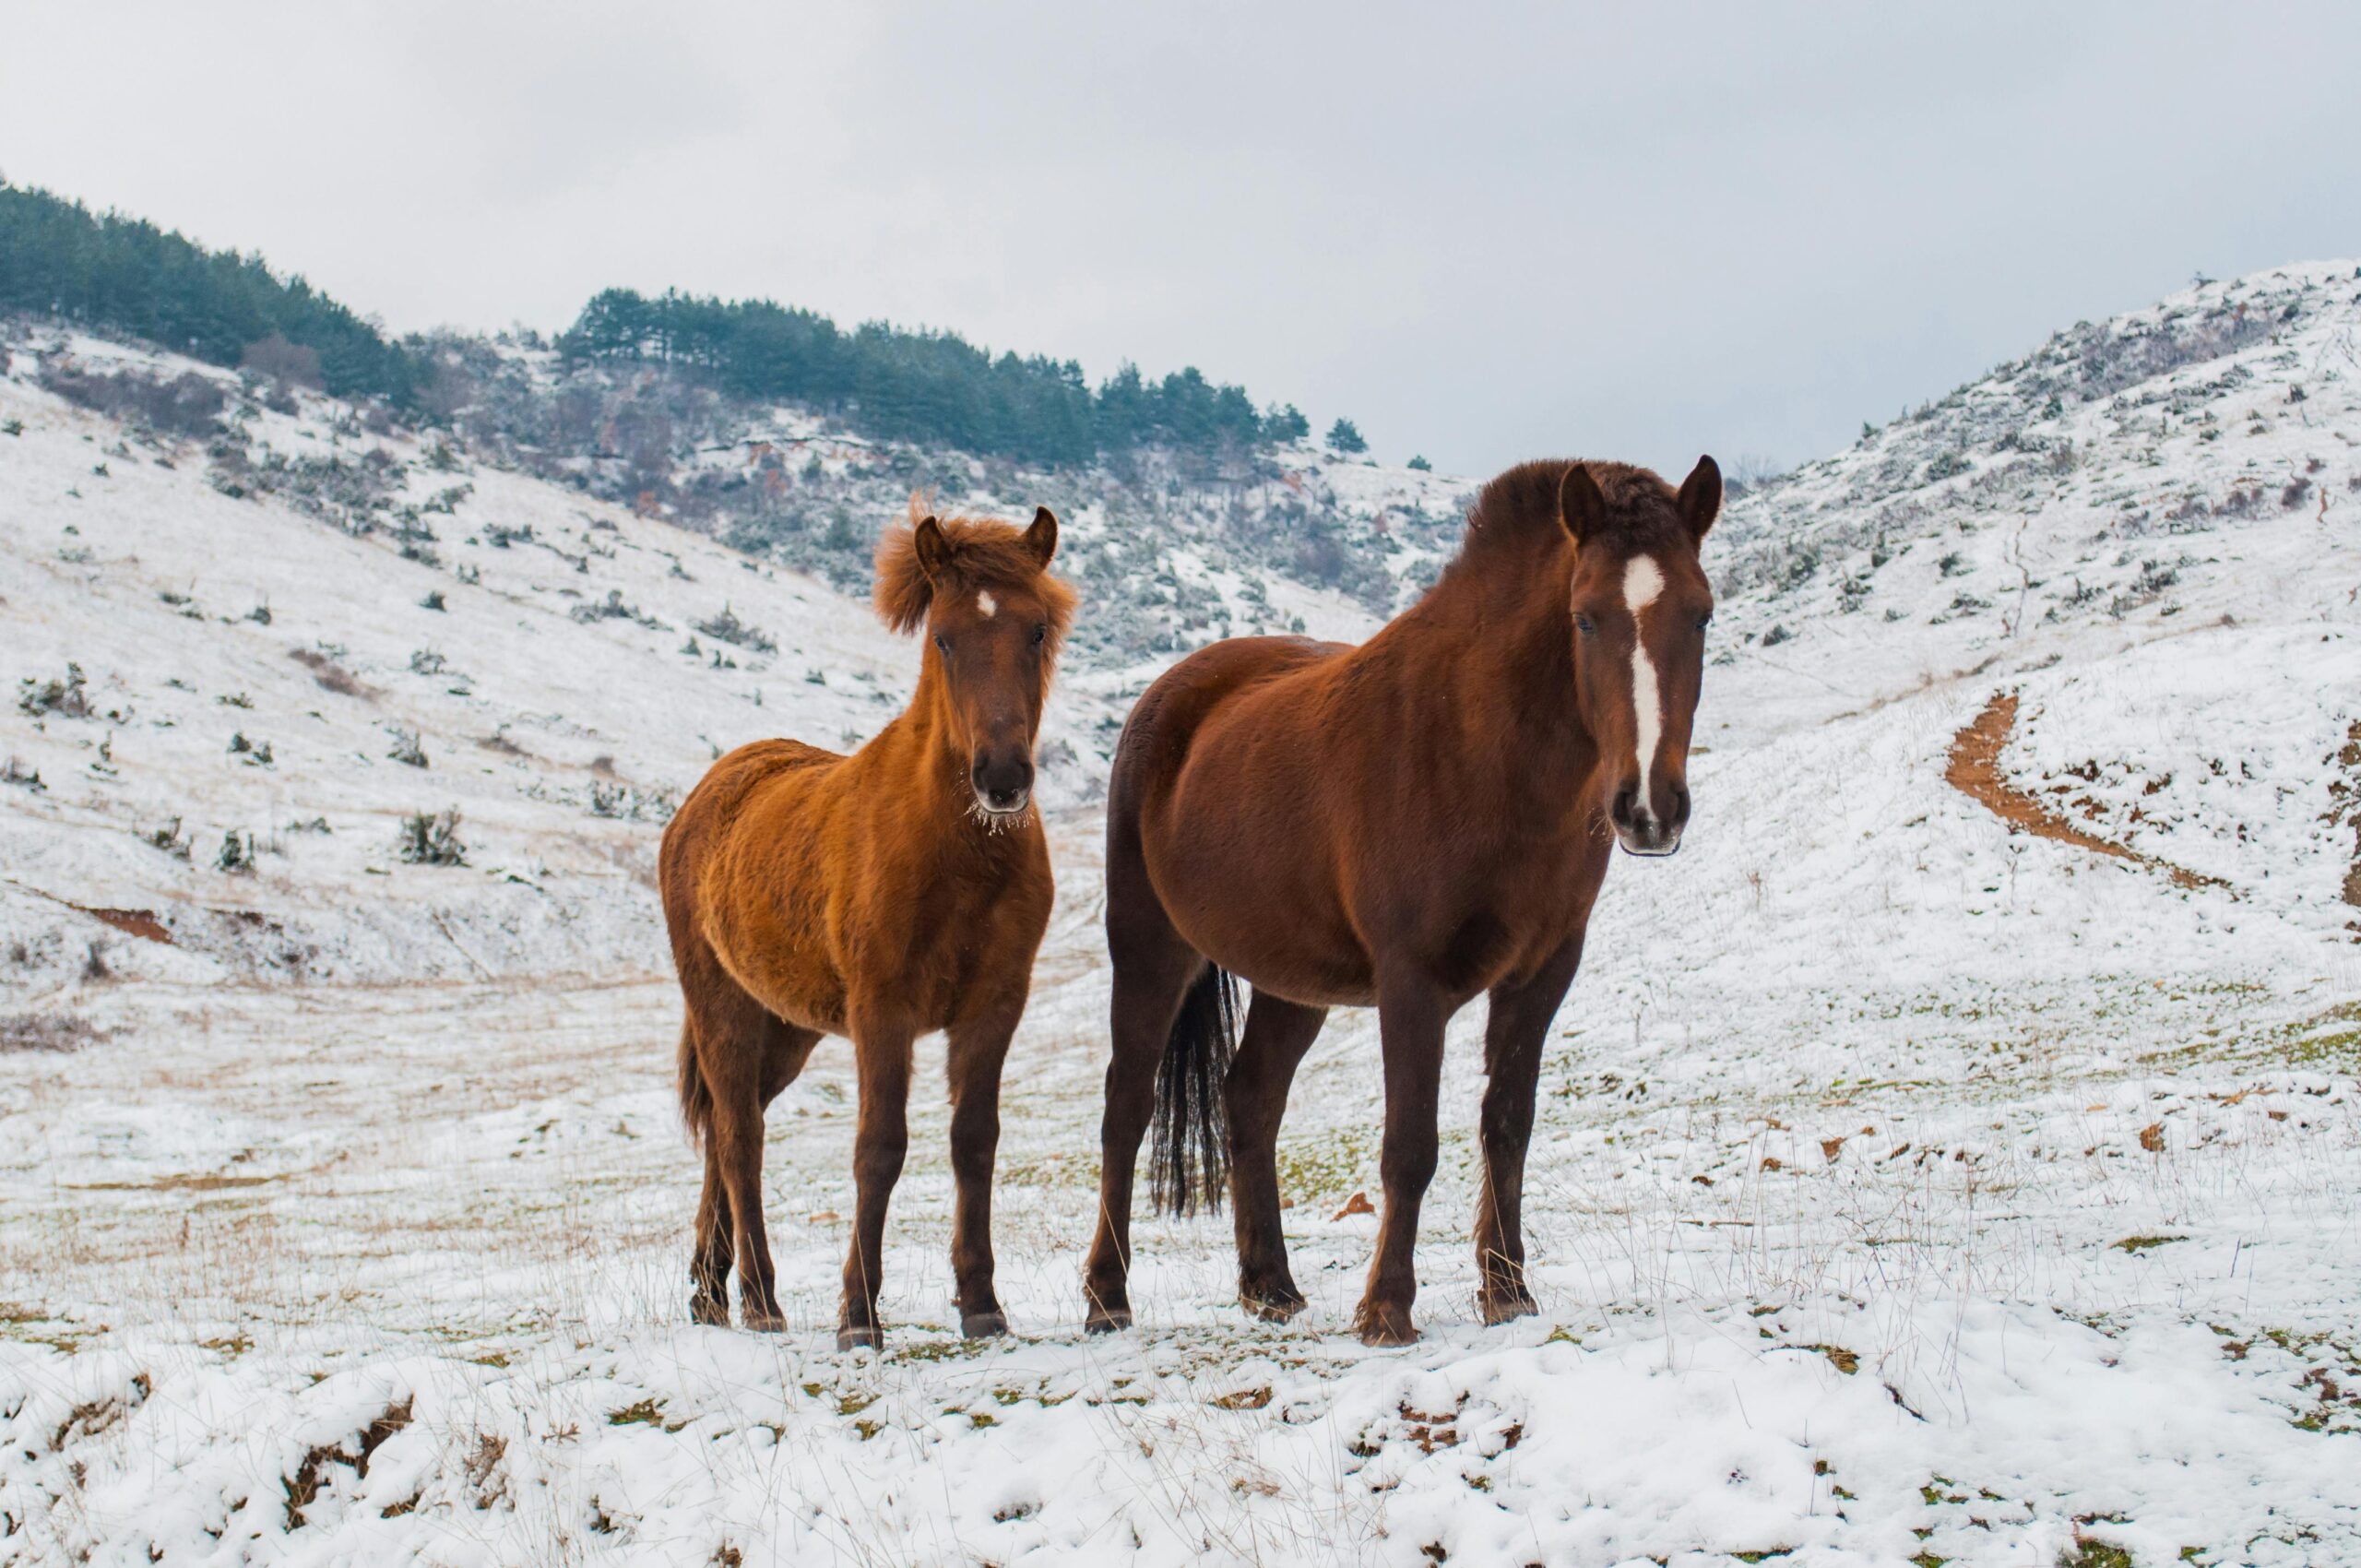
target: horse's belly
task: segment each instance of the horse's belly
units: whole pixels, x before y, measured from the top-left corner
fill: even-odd
[[[846,989],[842,976],[814,930],[767,921],[746,923],[708,919],[707,939],[718,960],[741,987],[770,1012],[793,1026],[842,1035],[846,1027]]]
[[[1280,825],[1254,824],[1248,813],[1194,825],[1177,825],[1169,842],[1149,855],[1150,873],[1167,913],[1186,941],[1214,962],[1264,991],[1309,1005],[1366,1005],[1375,999],[1370,959],[1335,894],[1334,881],[1312,855],[1312,840]],[[1288,842],[1292,854],[1268,853],[1273,842]]]

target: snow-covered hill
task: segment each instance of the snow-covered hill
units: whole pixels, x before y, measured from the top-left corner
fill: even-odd
[[[1077,652],[1045,751],[1062,900],[1007,1082],[997,1238],[1015,1342],[967,1348],[949,1313],[944,1111],[921,1100],[889,1241],[886,1352],[837,1355],[828,1331],[849,1202],[850,1063],[830,1049],[771,1111],[770,1206],[790,1331],[776,1339],[687,1326],[684,1241],[696,1182],[667,1082],[676,1017],[648,877],[658,820],[718,748],[763,733],[853,741],[899,708],[914,654],[769,536],[761,559],[509,458],[491,441],[414,436],[309,395],[267,396],[148,351],[19,329],[0,395],[0,1562],[2106,1562],[2361,1561],[2351,1448],[2361,1417],[2361,268],[2288,267],[2063,334],[2027,358],[1735,503],[1707,548],[1723,589],[1681,857],[1617,864],[1545,1075],[1526,1205],[1540,1319],[1481,1327],[1467,1249],[1481,1010],[1455,1024],[1415,1349],[1367,1352],[1344,1332],[1372,1230],[1344,1201],[1376,1180],[1373,1020],[1339,1013],[1299,1080],[1281,1150],[1291,1246],[1314,1309],[1285,1329],[1240,1320],[1223,1223],[1142,1223],[1134,1335],[1084,1341],[1075,1270],[1092,1205],[1106,982],[1097,923],[1097,781],[1125,702],[1160,657],[1131,633]],[[1072,573],[1172,645],[1269,623],[1357,636],[1431,568],[1455,480],[1299,453],[1230,488],[1176,479],[1159,520],[1137,498],[974,466],[959,506],[1066,511]],[[910,455],[848,444],[787,412],[716,463],[750,486],[889,512]],[[121,372],[218,382],[236,439],[152,440],[42,384]],[[1303,485],[1391,585],[1352,597],[1276,570],[1271,522]],[[456,807],[465,865],[404,861],[404,825]]]

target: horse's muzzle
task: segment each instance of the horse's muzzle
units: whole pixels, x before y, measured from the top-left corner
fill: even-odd
[[[972,762],[970,780],[979,809],[991,816],[1014,816],[1027,810],[1036,771],[1027,753],[1012,749],[997,753],[979,749]]]
[[[1659,814],[1640,800],[1638,789],[1630,785],[1618,791],[1609,807],[1609,818],[1623,851],[1637,856],[1653,858],[1669,856],[1679,849],[1689,814],[1690,800],[1685,786],[1675,784],[1667,790],[1667,814]]]

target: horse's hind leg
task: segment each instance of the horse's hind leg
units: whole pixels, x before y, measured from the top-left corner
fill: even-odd
[[[1273,1322],[1292,1318],[1307,1303],[1291,1277],[1283,1234],[1275,1159],[1275,1143],[1294,1073],[1323,1027],[1326,1010],[1288,1002],[1257,989],[1249,1008],[1240,1042],[1224,1086],[1229,1144],[1230,1185],[1238,1253],[1240,1303],[1258,1316]]]
[[[733,1259],[733,1218],[717,1145],[708,1133],[705,1141],[705,1175],[694,1223],[692,1277],[693,1291],[691,1306],[692,1321],[703,1324],[726,1326],[729,1321],[727,1284]]]
[[[800,1070],[818,1035],[783,1023],[741,988],[708,956],[694,964],[690,1019],[697,1066],[710,1102],[706,1131],[707,1170],[706,1194],[701,1200],[693,1312],[706,1322],[718,1294],[718,1268],[726,1270],[734,1254],[739,1278],[742,1324],[748,1329],[772,1331],[783,1328],[763,1210],[764,1111],[770,1099]]]
[[[1112,968],[1111,1053],[1106,1077],[1099,1215],[1086,1267],[1086,1332],[1122,1329],[1133,1321],[1127,1290],[1133,1190],[1139,1147],[1155,1111],[1157,1071],[1181,1004],[1206,961],[1179,935],[1148,882],[1133,826],[1116,820],[1110,808],[1107,925]]]
[[[1520,1208],[1524,1170],[1535,1114],[1538,1071],[1547,1033],[1579,962],[1582,942],[1577,934],[1523,985],[1496,987],[1490,996],[1486,1039],[1487,1086],[1480,1111],[1480,1138],[1485,1164],[1474,1226],[1480,1280],[1477,1305],[1485,1322],[1495,1324],[1538,1310],[1526,1282]]]

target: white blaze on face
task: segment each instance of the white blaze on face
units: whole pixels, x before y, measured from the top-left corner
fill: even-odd
[[[1631,669],[1637,756],[1640,771],[1637,803],[1641,814],[1649,814],[1651,799],[1649,776],[1661,735],[1662,709],[1656,671],[1642,634],[1641,612],[1659,596],[1665,586],[1665,576],[1651,556],[1635,555],[1627,562],[1624,576],[1624,598],[1635,623]]]
[[[990,619],[996,615],[997,602],[989,591],[979,592],[977,605],[979,612],[985,618]]]

